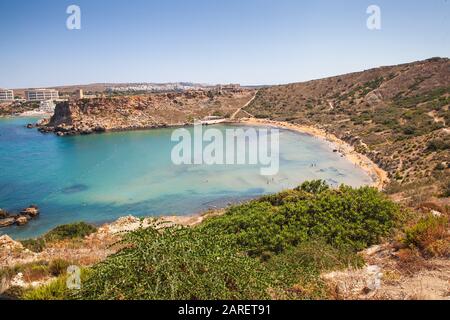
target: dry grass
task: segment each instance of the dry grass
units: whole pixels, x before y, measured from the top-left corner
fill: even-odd
[[[449,222],[447,215],[437,216],[430,214],[419,220],[414,226],[413,226],[406,229],[404,243],[409,247],[418,249],[421,254],[426,258],[437,257],[446,257],[450,255],[450,245]]]

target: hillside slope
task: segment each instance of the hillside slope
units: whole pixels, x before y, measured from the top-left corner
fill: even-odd
[[[389,67],[383,67],[345,75],[301,83],[277,86],[260,90],[254,100],[244,110],[258,118],[264,118],[320,127],[355,146],[356,150],[366,155],[388,172],[393,181],[388,191],[395,193],[401,190],[403,194],[399,196],[405,198],[410,202],[416,202],[418,196],[430,195],[448,196],[450,153],[450,130],[447,126],[450,122],[450,59],[434,58],[428,60]]]

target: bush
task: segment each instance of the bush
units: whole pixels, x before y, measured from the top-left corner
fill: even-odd
[[[20,241],[23,246],[31,251],[38,253],[43,251],[45,249],[46,245],[45,240],[41,238],[37,238],[39,239],[34,239],[22,240]]]
[[[70,299],[71,295],[71,291],[67,288],[66,281],[67,277],[63,276],[64,277],[60,277],[46,285],[33,289],[24,292],[21,299],[28,300],[65,300]]]
[[[417,248],[425,255],[430,257],[439,256],[448,256],[450,253],[450,237],[448,233],[449,223],[448,218],[444,216],[438,217],[430,214],[424,218],[420,219],[419,222],[405,231],[405,237],[404,241],[406,245],[412,248]]]
[[[409,135],[414,135],[416,133],[416,129],[412,126],[407,126],[402,129],[402,130],[404,134]]]
[[[333,270],[348,268],[349,266],[360,267],[364,264],[362,258],[352,252],[336,249],[321,240],[317,239],[290,248],[280,254],[272,256],[268,261],[264,262],[264,267],[271,276],[271,298],[276,299],[323,299],[327,298],[327,288],[326,284],[321,277],[321,273]]]
[[[427,150],[431,151],[432,152],[443,150],[448,150],[450,147],[450,143],[447,142],[442,139],[438,138],[436,139],[430,140],[427,145]]]
[[[208,220],[198,228],[205,230],[212,230],[216,233],[225,235],[233,240],[251,255],[257,255],[268,251],[279,253],[291,246],[295,246],[315,238],[324,239],[327,243],[336,247],[350,248],[355,251],[360,250],[377,243],[392,230],[399,215],[399,207],[382,194],[373,188],[366,187],[355,189],[343,186],[336,190],[332,190],[325,186],[323,182],[316,181],[305,184],[294,191],[290,191],[271,196],[229,209],[225,215]]]
[[[83,238],[93,233],[97,230],[94,226],[83,222],[78,222],[80,223],[75,223],[59,226],[49,232],[43,237],[46,242],[51,242],[69,239],[78,239]]]
[[[449,181],[445,184],[444,188],[443,195],[445,197],[450,197],[450,181]]]
[[[315,180],[313,181],[309,181],[305,182],[299,187],[294,190],[299,191],[303,191],[308,193],[317,194],[327,191],[330,189],[326,182],[322,180]]]
[[[22,273],[25,281],[29,282],[41,280],[48,277],[50,274],[49,270],[48,263],[44,261],[38,261],[34,262],[26,263],[0,269],[0,280],[3,278],[10,279],[19,273]]]
[[[229,241],[215,234],[199,232],[195,229],[170,227],[161,231],[151,228],[144,230],[140,230],[127,234],[121,244],[126,248],[94,267],[91,273],[84,282],[79,297],[83,299],[106,299],[169,300],[178,299],[182,300],[237,299],[261,299],[268,298],[266,291],[268,281],[261,269],[257,260],[248,257],[235,251]]]
[[[48,243],[64,240],[73,239],[81,239],[97,231],[95,227],[89,224],[82,222],[76,223],[59,226],[55,228],[40,238],[24,240],[20,241],[24,247],[34,252],[42,252],[45,248]]]
[[[56,259],[51,262],[49,266],[49,271],[53,276],[58,277],[58,276],[66,274],[67,270],[67,268],[71,265],[73,265],[71,263],[63,259]]]

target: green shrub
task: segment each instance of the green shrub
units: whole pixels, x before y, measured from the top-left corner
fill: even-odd
[[[36,239],[32,239],[22,240],[20,241],[23,246],[31,251],[38,253],[43,251],[45,249],[46,245],[45,241],[43,238],[40,238]]]
[[[4,278],[9,279],[9,280],[19,273],[22,273],[24,280],[29,282],[41,280],[48,277],[50,275],[48,262],[44,261],[37,261],[35,262],[25,263],[16,265],[11,267],[7,267],[0,269],[0,280]]]
[[[233,245],[224,238],[212,233],[199,232],[195,229],[188,229],[172,227],[159,231],[153,228],[133,232],[126,235],[122,243],[126,248],[94,267],[90,275],[84,282],[79,297],[83,299],[133,299],[168,300],[179,299],[183,300],[226,299],[263,299],[268,297],[266,290],[268,281],[261,269],[257,260],[248,257],[235,251]]]
[[[407,229],[405,233],[404,243],[409,247],[418,249],[427,256],[448,256],[450,253],[450,236],[448,235],[449,221],[446,216],[435,216],[431,214],[419,220],[417,224]]]
[[[448,181],[444,186],[443,196],[446,197],[450,197],[450,181]]]
[[[399,207],[374,188],[365,187],[357,189],[343,186],[336,190],[331,190],[322,183],[317,181],[305,184],[296,190],[262,198],[240,206],[233,207],[227,211],[225,215],[208,220],[198,228],[205,230],[211,230],[219,234],[223,234],[232,239],[252,255],[257,255],[267,251],[278,253],[291,246],[306,242],[313,238],[321,238],[331,245],[339,247],[348,247],[356,251],[377,243],[382,237],[387,236],[394,226],[399,213]],[[305,190],[313,192],[308,194]]]
[[[450,147],[450,143],[448,143],[448,142],[438,138],[439,139],[434,139],[429,141],[427,145],[427,149],[432,152],[443,150],[448,150]]]
[[[314,181],[309,181],[305,182],[299,187],[294,190],[299,191],[303,191],[308,193],[317,194],[327,191],[330,189],[326,182],[322,180],[312,180]]]
[[[66,272],[62,272],[59,276],[51,282],[39,287],[35,288],[29,288],[24,291],[21,298],[25,300],[73,300],[77,298],[78,291],[69,289],[67,285],[67,281],[68,277]],[[89,274],[89,269],[81,269],[80,281],[82,286],[86,278]]]
[[[97,230],[94,226],[83,222],[78,222],[80,223],[75,223],[59,226],[55,228],[49,232],[43,237],[45,241],[50,242],[63,240],[70,239],[74,239],[83,238],[93,233]]]
[[[52,242],[71,239],[81,239],[97,231],[95,227],[89,224],[82,222],[76,223],[58,226],[43,236],[36,239],[32,239],[24,240],[20,241],[24,247],[34,252],[42,252],[45,248],[47,244]]]
[[[52,275],[57,277],[66,273],[69,266],[72,265],[71,263],[63,259],[55,259],[57,260],[53,260],[49,265],[49,271]]]
[[[28,300],[66,300],[70,298],[70,291],[67,287],[66,281],[68,277],[62,276],[53,281],[46,285],[33,289],[24,292],[21,299]]]
[[[327,299],[327,287],[320,275],[324,272],[334,270],[347,268],[350,266],[357,267],[361,267],[364,263],[361,257],[352,252],[335,248],[327,244],[321,240],[313,240],[288,249],[284,252],[280,254],[271,256],[271,258],[263,263],[264,267],[270,275],[272,298],[285,300],[288,299]]]

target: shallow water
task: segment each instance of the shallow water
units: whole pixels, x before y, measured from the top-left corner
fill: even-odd
[[[280,170],[278,175],[269,178],[260,175],[260,167],[247,165],[219,166],[175,166],[171,160],[171,150],[176,143],[171,141],[172,129],[108,133],[97,135],[66,137],[60,138],[52,134],[44,135],[33,129],[26,129],[24,125],[37,120],[28,118],[0,119],[0,207],[10,211],[17,211],[31,204],[39,205],[42,215],[25,226],[0,229],[0,234],[8,234],[15,238],[26,238],[39,236],[57,225],[78,221],[101,223],[114,220],[122,216],[131,214],[136,216],[187,215],[211,208],[225,206],[230,203],[294,187],[306,180],[323,179],[332,184],[344,183],[354,186],[370,184],[372,180],[365,172],[333,151],[329,144],[313,137],[284,130],[280,130]],[[213,126],[222,131],[229,126]]]

